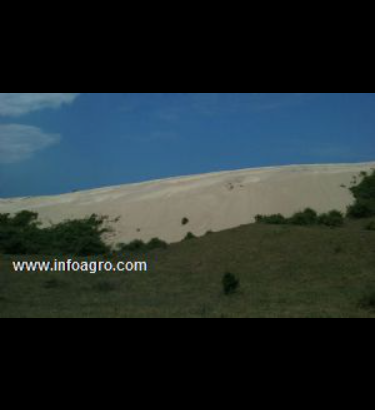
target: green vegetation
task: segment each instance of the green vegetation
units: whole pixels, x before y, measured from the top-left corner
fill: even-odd
[[[185,226],[190,222],[188,218],[186,218],[186,217],[182,219],[182,225]]]
[[[279,214],[275,214],[266,216],[260,215],[258,215],[255,217],[256,223],[262,223],[276,225],[282,225],[287,224],[288,221],[287,220],[283,215]]]
[[[328,213],[322,214],[318,217],[318,224],[334,228],[343,226],[345,222],[344,216],[341,212],[334,210]]]
[[[55,279],[51,279],[49,280],[48,280],[44,283],[44,287],[47,289],[55,289],[61,286],[61,282],[59,280]]]
[[[148,273],[99,273],[95,275],[74,272],[25,274],[12,272],[11,260],[39,260],[42,256],[26,256],[19,258],[8,256],[0,256],[0,317],[201,317],[205,318],[240,317],[301,317],[342,318],[375,317],[373,304],[375,273],[375,232],[366,230],[364,220],[346,220],[343,229],[329,229],[323,226],[299,226],[254,224],[171,245],[166,250],[154,252],[140,251],[127,253],[127,260],[146,260],[149,266]],[[240,282],[239,290],[229,298],[225,296],[221,285],[226,272],[232,272]],[[113,256],[114,261],[125,259],[125,255]]]
[[[312,226],[317,224],[318,222],[318,217],[317,212],[309,208],[308,208],[303,211],[304,212],[299,212],[295,214],[289,219],[288,223],[293,225],[304,226]]]
[[[135,240],[127,244],[123,243],[119,243],[116,248],[116,252],[119,253],[134,252],[141,251],[145,250],[146,245],[143,241],[139,240]]]
[[[363,173],[361,174],[362,180],[359,184],[355,179],[354,184],[351,188],[351,191],[355,198],[355,203],[348,208],[348,213],[347,213],[350,218],[367,218],[375,216],[375,170],[371,174]]]
[[[330,227],[340,227],[344,225],[344,217],[342,213],[338,211],[334,210],[324,214],[318,215],[313,209],[308,208],[301,212],[295,213],[292,217],[286,218],[280,214],[275,214],[266,216],[258,215],[256,217],[256,223],[262,224],[277,225],[286,225],[309,226],[322,225]]]
[[[298,212],[291,217],[287,218],[280,214],[266,215],[268,216],[258,215],[255,218],[256,223],[275,225],[288,225],[309,226],[322,225],[334,228],[343,226],[345,222],[344,215],[339,211],[335,210],[319,215],[312,208],[307,208],[302,212]],[[353,178],[351,190],[355,198],[354,204],[348,207],[347,216],[354,219],[370,218],[375,216],[375,170],[370,174],[362,172],[360,176],[362,179],[359,184],[356,176]],[[367,229],[375,230],[374,223],[370,222]]]
[[[133,252],[147,252],[156,249],[166,249],[169,245],[164,241],[157,238],[153,238],[147,243],[142,242],[144,241],[139,240],[135,240],[129,243],[130,244],[125,244],[121,243],[117,245],[115,254],[119,254]]]
[[[147,250],[162,249],[166,249],[168,248],[168,244],[164,241],[159,239],[160,238],[155,238],[151,239],[147,244]]]
[[[191,240],[196,238],[196,237],[192,232],[188,232],[184,239],[184,241],[186,241]]]
[[[62,254],[78,256],[100,255],[109,253],[109,249],[102,239],[102,235],[108,231],[103,225],[106,219],[96,215],[80,220],[67,221],[62,223],[42,228],[38,222],[38,214],[32,212],[24,211],[12,217],[8,214],[0,214],[0,253],[6,254],[21,255],[31,254],[36,255],[40,254],[47,255],[58,255]]]
[[[223,291],[226,296],[236,293],[240,285],[239,281],[234,274],[228,272],[224,275],[222,283],[223,285]]]
[[[27,211],[23,211],[12,217],[8,214],[0,214],[0,254],[21,255],[38,255],[51,256],[62,255],[85,256],[108,255],[111,251],[110,247],[106,245],[103,239],[103,234],[110,231],[103,226],[107,218],[95,215],[81,220],[73,220],[43,228],[38,221],[38,214]],[[133,241],[128,244],[119,244],[117,247],[117,253],[134,252],[138,251],[143,252],[158,249],[166,249],[169,244],[157,238],[153,238],[148,243],[138,240]]]

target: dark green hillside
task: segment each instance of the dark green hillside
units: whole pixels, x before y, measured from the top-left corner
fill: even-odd
[[[367,230],[365,221],[350,221],[343,228],[331,229],[322,226],[308,227],[294,226],[250,225],[173,245],[146,253],[129,253],[129,259],[148,260],[150,268],[148,273],[121,274],[105,273],[94,275],[79,273],[13,273],[10,268],[11,256],[3,257],[0,263],[0,317],[7,317],[236,317],[374,317],[374,231]],[[229,295],[225,295],[222,282],[227,271],[235,276],[239,282],[237,290]]]

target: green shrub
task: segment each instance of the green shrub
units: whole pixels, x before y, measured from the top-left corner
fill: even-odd
[[[189,219],[185,217],[185,218],[182,219],[182,225],[184,226],[188,224],[189,224]]]
[[[38,214],[27,211],[23,211],[12,217],[8,215],[0,215],[0,253],[19,255],[28,254],[36,254],[52,255],[63,254],[79,256],[86,256],[104,254],[108,253],[109,249],[107,245],[103,242],[102,235],[109,230],[102,228],[105,219],[95,215],[81,220],[68,221],[45,228],[40,228],[38,221]]]
[[[56,253],[71,254],[79,256],[101,255],[109,253],[109,248],[104,242],[101,236],[109,230],[102,228],[105,218],[94,215],[89,217],[79,220],[72,220],[60,223],[44,230],[45,233],[50,237],[51,243],[51,247],[50,252]]]
[[[347,213],[348,217],[356,219],[368,218],[374,216],[375,214],[375,204],[372,200],[358,199],[357,199],[354,204],[349,207]]]
[[[22,211],[18,213],[10,220],[12,226],[14,226],[20,228],[24,228],[33,227],[38,225],[37,218],[38,220],[38,214],[33,212],[27,211]]]
[[[287,221],[283,215],[279,214],[274,214],[272,215],[267,216],[257,215],[255,218],[256,223],[263,224],[269,224],[278,225],[282,225],[287,223]]]
[[[222,282],[223,287],[223,291],[225,295],[230,295],[236,293],[240,285],[239,281],[234,274],[227,272],[224,276]]]
[[[267,216],[257,215],[255,218],[257,223],[263,224],[284,225],[286,224],[304,226],[313,226],[318,224],[327,226],[332,227],[341,227],[344,223],[344,217],[342,213],[336,210],[334,210],[318,216],[315,210],[308,208],[303,211],[295,214],[290,218],[286,218],[280,214],[275,214]]]
[[[117,251],[121,253],[126,252],[130,252],[141,251],[145,249],[146,248],[146,244],[143,241],[139,240],[134,240],[128,244],[122,243],[117,245]]]
[[[356,199],[371,199],[375,198],[375,171],[372,171],[371,174],[366,173],[361,173],[362,181],[358,184],[354,186],[353,185],[350,189]]]
[[[196,238],[196,237],[192,232],[188,232],[184,239],[185,240],[191,240]]]
[[[10,225],[10,214],[6,213],[8,214],[0,214],[0,227],[3,228]]]
[[[148,250],[159,249],[164,249],[168,248],[168,244],[164,241],[159,239],[160,238],[154,238],[150,240],[146,246]]]
[[[355,203],[349,207],[347,213],[348,217],[353,218],[364,218],[373,217],[375,214],[375,170],[370,175],[366,173],[362,174],[363,179],[360,183],[353,186],[350,189],[355,199]]]
[[[334,210],[327,213],[323,214],[318,217],[318,222],[320,225],[324,225],[330,227],[340,227],[344,225],[344,217],[342,213],[336,210]]]
[[[168,245],[165,241],[161,240],[158,238],[153,238],[147,243],[142,242],[144,241],[139,240],[135,240],[131,242],[128,244],[121,243],[117,245],[116,249],[116,253],[135,252],[147,252],[151,250],[158,249],[165,249],[169,246]]]
[[[22,237],[17,237],[16,235],[12,235],[7,242],[3,244],[2,249],[5,254],[14,255],[25,255],[29,253],[29,250],[27,244],[23,239]]]
[[[306,208],[303,212],[299,212],[295,214],[289,219],[289,223],[294,225],[305,226],[316,225],[318,221],[318,217],[317,212],[310,208]]]

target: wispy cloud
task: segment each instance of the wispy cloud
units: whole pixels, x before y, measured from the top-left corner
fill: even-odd
[[[58,143],[61,137],[57,134],[51,134],[43,132],[41,129],[33,126],[22,125],[18,124],[7,124],[5,125],[0,125],[0,163],[7,164],[19,162],[27,159],[37,152]]]
[[[0,163],[7,164],[20,162],[31,157],[36,153],[48,147],[58,143],[61,135],[48,133],[37,127],[29,125],[13,124],[0,124]],[[39,110],[51,108],[58,108],[65,104],[69,104],[76,100],[80,93],[0,93],[0,117],[18,117]]]
[[[19,116],[35,111],[48,108],[57,108],[65,104],[72,103],[81,93],[0,93],[0,116]]]

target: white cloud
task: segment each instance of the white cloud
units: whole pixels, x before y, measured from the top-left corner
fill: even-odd
[[[64,104],[72,103],[81,93],[0,93],[0,116],[19,116],[30,112],[48,108],[57,108]]]
[[[35,153],[55,144],[60,141],[60,136],[57,134],[49,134],[36,127],[16,124],[11,124],[1,125],[0,123],[0,163],[13,163],[22,161],[31,157]]]

